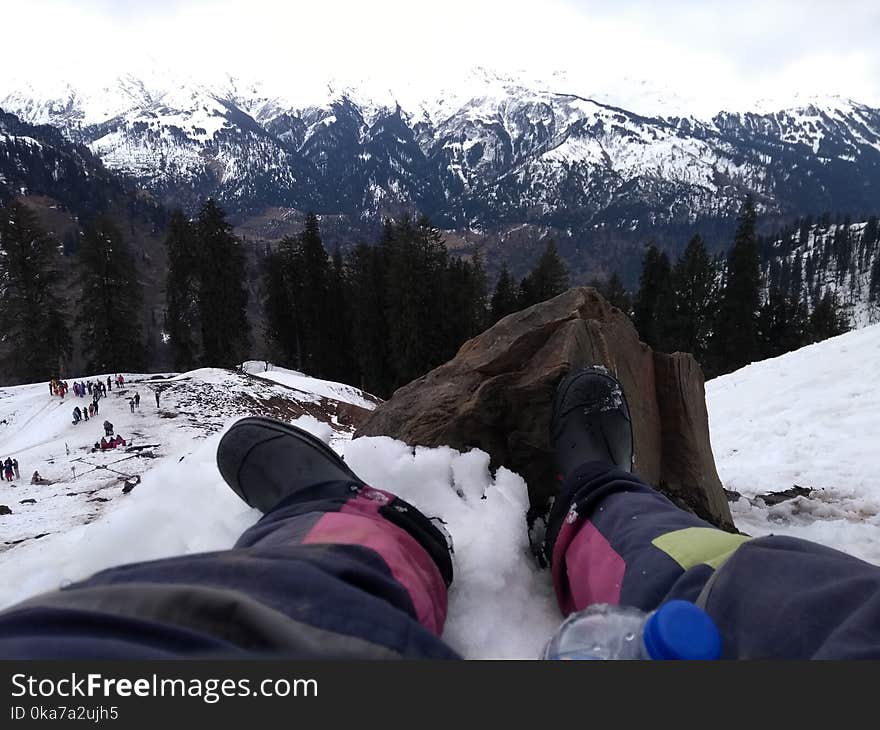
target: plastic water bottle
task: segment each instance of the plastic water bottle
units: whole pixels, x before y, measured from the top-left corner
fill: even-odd
[[[582,611],[572,614],[566,619],[546,646],[542,658],[558,660],[617,660],[672,659],[709,660],[719,659],[721,651],[721,637],[713,621],[701,608],[687,601],[674,600],[666,603],[655,611],[647,613],[633,607],[607,604],[595,604]]]

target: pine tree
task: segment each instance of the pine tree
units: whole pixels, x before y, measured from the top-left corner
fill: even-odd
[[[806,307],[800,299],[792,299],[777,287],[770,287],[766,301],[761,306],[757,319],[761,358],[775,357],[806,345],[809,339],[809,327]]]
[[[751,198],[747,198],[740,211],[734,242],[728,257],[724,286],[720,296],[718,315],[710,346],[712,361],[712,371],[717,372],[730,372],[754,361],[760,356],[760,347],[757,318],[761,302],[759,256],[755,232],[756,212]]]
[[[345,272],[351,299],[351,337],[354,354],[361,380],[359,384],[362,389],[383,397],[390,395],[394,384],[390,363],[389,327],[387,319],[386,291],[387,281],[386,271],[388,254],[386,247],[391,234],[386,225],[382,241],[376,246],[361,243],[351,251],[346,262]]]
[[[352,384],[359,383],[359,374],[354,355],[350,327],[352,317],[351,294],[346,276],[343,258],[337,246],[333,254],[330,267],[326,318],[328,323],[327,332],[330,355],[327,364],[327,377],[332,380]]]
[[[263,264],[263,274],[266,293],[266,302],[265,306],[266,318],[265,333],[270,349],[271,356],[276,362],[291,367],[300,368],[298,341],[296,329],[295,314],[291,297],[291,291],[286,274],[287,261],[283,251],[280,249],[269,254]]]
[[[653,348],[664,351],[669,350],[669,335],[673,313],[671,266],[667,255],[651,243],[644,256],[639,288],[634,305],[634,323],[641,338]]]
[[[880,251],[875,255],[871,270],[869,289],[869,298],[871,302],[875,302],[880,301]]]
[[[712,330],[717,297],[716,274],[701,237],[696,234],[688,244],[672,273],[672,319],[669,329],[669,349],[692,353],[699,362],[704,363]]]
[[[99,217],[86,232],[80,249],[78,265],[80,270],[81,290],[77,323],[82,336],[82,343],[89,370],[97,372],[139,371],[143,366],[144,355],[141,323],[142,307],[142,295],[131,254],[120,232],[107,218]]]
[[[490,309],[490,315],[491,325],[497,322],[502,318],[519,310],[519,292],[516,283],[510,275],[506,262],[502,266],[491,300]]]
[[[198,328],[198,243],[195,230],[179,208],[172,214],[165,243],[168,253],[168,272],[166,280],[166,299],[167,303],[166,330],[171,349],[174,368],[180,371],[191,370],[197,362],[197,346],[195,339]]]
[[[198,304],[202,344],[201,362],[204,366],[221,367],[236,367],[245,359],[249,342],[249,324],[246,312],[248,298],[245,257],[240,243],[233,235],[222,210],[211,198],[200,209],[197,225],[198,244]]]
[[[847,331],[846,321],[841,314],[836,296],[827,291],[809,317],[809,338],[811,342],[818,342],[842,334]]]
[[[633,315],[633,310],[632,298],[626,289],[620,277],[617,272],[613,272],[604,288],[600,291],[606,299],[612,306],[616,307],[629,316]]]
[[[301,369],[316,377],[327,377],[333,366],[336,323],[329,321],[327,302],[330,291],[330,262],[322,241],[317,216],[313,213],[307,213],[305,220],[305,228],[292,252],[292,297],[300,340],[301,358]]]
[[[389,330],[390,362],[397,384],[403,384],[421,375],[442,362],[448,340],[441,307],[447,261],[447,253],[439,231],[423,218],[414,225],[408,218],[393,226],[386,247],[388,254],[386,291],[386,314]]]
[[[3,370],[5,377],[16,381],[46,380],[60,373],[71,356],[71,341],[64,313],[65,308],[61,294],[61,278],[58,268],[58,243],[45,234],[38,224],[36,217],[23,203],[13,201],[7,208],[0,210],[0,324]]]
[[[520,287],[522,300],[520,308],[525,308],[552,298],[566,291],[568,287],[568,273],[564,263],[557,252],[555,243],[552,239],[547,242],[545,249],[536,266],[522,281]]]

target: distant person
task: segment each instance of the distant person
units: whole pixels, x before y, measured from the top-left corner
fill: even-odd
[[[114,426],[109,420],[105,420],[103,424],[104,429],[106,437],[112,437],[114,430]]]
[[[108,390],[112,390],[112,383],[111,378],[108,374],[106,382],[106,386]]]
[[[82,417],[80,408],[78,406],[73,409],[73,424],[78,424]]]
[[[160,390],[156,389],[154,395],[155,393],[155,398],[157,410],[160,406]]]
[[[16,479],[20,479],[19,464],[16,458],[13,458],[12,462],[14,473],[14,475]]]
[[[30,483],[33,485],[47,485],[52,483],[51,481],[42,477],[39,472],[35,470],[32,476]]]
[[[14,480],[14,471],[11,458],[7,457],[3,465],[4,467],[4,477],[6,481],[11,482]]]
[[[102,451],[107,449],[110,448],[109,442],[107,441],[106,437],[102,437],[100,443],[100,448]]]
[[[133,414],[135,410],[135,403],[134,398],[129,398],[128,401],[130,406],[130,410]]]
[[[134,403],[137,408],[139,408],[140,400],[140,396],[138,392],[136,391],[134,395]]]

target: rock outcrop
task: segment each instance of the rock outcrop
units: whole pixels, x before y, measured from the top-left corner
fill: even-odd
[[[718,475],[710,445],[702,369],[689,353],[659,354],[642,342],[628,317],[607,303],[593,288],[576,288],[548,301],[506,317],[486,331],[463,345],[454,359],[396,391],[391,398],[372,412],[360,426],[354,436],[387,435],[413,445],[434,446],[447,445],[460,450],[479,448],[491,454],[493,467],[503,465],[521,474],[528,482],[533,505],[544,503],[554,492],[552,459],[548,438],[551,399],[557,383],[569,369],[592,364],[604,364],[623,384],[633,419],[636,472],[680,505],[723,529],[735,529]]]

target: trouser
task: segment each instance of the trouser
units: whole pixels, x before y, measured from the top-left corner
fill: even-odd
[[[189,656],[276,656],[315,658],[451,658],[456,656],[439,638],[446,614],[446,584],[427,551],[403,528],[385,518],[380,508],[395,501],[394,496],[345,481],[317,485],[290,496],[243,534],[233,549],[113,568],[73,586],[26,601],[0,614],[0,656],[42,658],[155,658]],[[573,503],[556,537],[551,572],[563,614],[596,602],[623,603],[649,610],[672,598],[683,598],[703,605],[720,629],[726,658],[880,657],[880,568],[834,550],[795,538],[771,537],[753,539],[720,531],[677,507],[632,474],[589,463],[568,478],[560,499]]]
[[[446,616],[446,584],[431,556],[408,531],[379,514],[384,505],[404,506],[393,495],[344,481],[317,484],[286,499],[242,535],[233,549],[123,566],[106,570],[83,582],[21,603],[0,614],[0,657],[41,658],[129,658],[136,659],[211,656],[277,656],[295,658],[456,658],[456,654],[439,639]]]
[[[575,471],[561,488],[562,503],[571,505],[555,541],[551,563],[557,596],[564,613],[595,603],[623,603],[651,611],[665,601],[678,598],[697,602],[712,616],[722,635],[724,658],[880,658],[880,568],[836,550],[797,538],[774,536],[752,539],[718,530],[697,517],[682,510],[634,475],[593,462]]]

